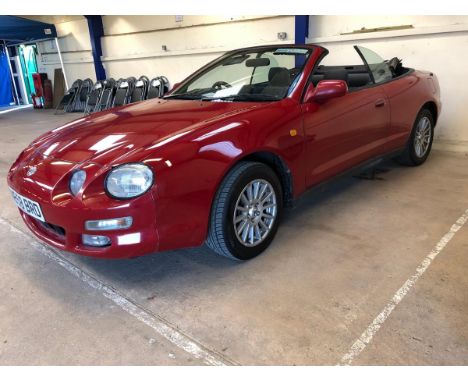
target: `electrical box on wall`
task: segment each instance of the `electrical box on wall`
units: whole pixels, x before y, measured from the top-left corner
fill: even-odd
[[[278,32],[277,34],[277,38],[280,40],[286,40],[287,36],[287,33],[285,32]]]
[[[183,20],[183,16],[181,15],[176,15],[175,17],[175,21],[178,22],[182,22]]]

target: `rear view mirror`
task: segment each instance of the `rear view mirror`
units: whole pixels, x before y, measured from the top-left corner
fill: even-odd
[[[246,66],[249,67],[254,67],[269,66],[270,64],[270,59],[268,58],[255,58],[251,59],[248,59],[245,63]]]
[[[224,66],[232,65],[241,63],[250,57],[250,55],[244,54],[240,55],[234,56],[225,61],[227,62],[225,62],[223,65]]]
[[[323,102],[329,99],[343,96],[347,93],[348,89],[346,81],[341,80],[321,80],[314,88],[313,84],[310,84],[305,95],[304,102]]]

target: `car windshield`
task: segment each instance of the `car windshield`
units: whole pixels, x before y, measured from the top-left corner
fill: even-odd
[[[239,101],[275,101],[284,98],[294,86],[312,50],[308,48],[284,47],[280,46],[245,50],[228,55],[188,81],[165,98],[234,102]]]

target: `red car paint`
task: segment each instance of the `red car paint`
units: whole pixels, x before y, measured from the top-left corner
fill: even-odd
[[[440,112],[439,88],[436,78],[430,73],[413,71],[399,78],[323,102],[303,102],[308,78],[324,51],[322,47],[307,45],[314,48],[295,87],[287,97],[278,102],[210,102],[195,100],[149,100],[94,114],[67,124],[41,136],[22,152],[9,171],[8,184],[16,192],[39,203],[47,222],[65,229],[65,236],[56,234],[37,220],[20,211],[25,223],[39,238],[58,248],[79,254],[107,258],[133,257],[153,252],[202,245],[207,236],[209,218],[214,195],[225,174],[239,161],[254,153],[267,152],[279,157],[290,171],[292,180],[292,197],[296,198],[309,188],[369,159],[403,148],[407,141],[417,114],[423,105],[430,101]],[[130,162],[143,162],[153,169],[155,180],[149,192],[130,200],[116,200],[107,195],[104,189],[104,177],[113,166]],[[133,216],[132,228],[120,231],[104,231],[98,233],[111,237],[112,245],[102,248],[86,247],[81,242],[81,234],[88,233],[83,226],[86,220],[106,219]],[[88,175],[82,192],[75,196],[70,193],[68,183],[74,169],[85,169]],[[119,244],[125,235],[140,234],[140,242],[136,244]],[[38,168],[34,176],[25,176],[31,165]]]

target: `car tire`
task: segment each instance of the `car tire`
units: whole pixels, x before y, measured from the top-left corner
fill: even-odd
[[[433,141],[435,123],[434,122],[434,118],[431,112],[427,109],[422,109],[415,120],[411,134],[407,144],[402,154],[396,158],[398,163],[408,166],[418,166],[425,162],[431,150]],[[422,140],[424,140],[425,147],[422,146]],[[417,148],[419,143],[419,149]]]
[[[236,260],[248,260],[262,253],[269,245],[275,236],[281,216],[283,204],[283,194],[281,184],[275,172],[268,166],[259,162],[239,162],[224,178],[215,196],[212,207],[207,244],[217,254]]]

